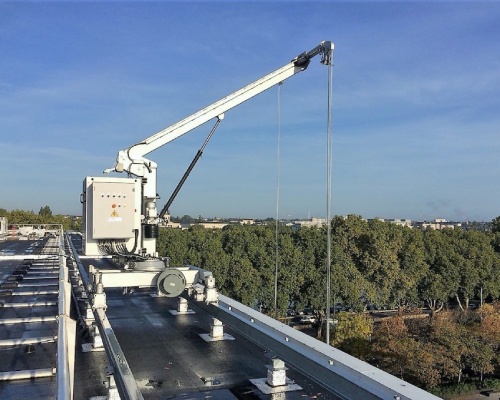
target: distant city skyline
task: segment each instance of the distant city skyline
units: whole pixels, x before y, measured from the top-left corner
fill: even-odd
[[[333,148],[332,215],[358,214],[366,218],[446,219],[452,221],[490,221],[500,214],[500,165],[497,161],[500,150],[500,2],[226,2],[165,2],[0,2],[0,92],[0,171],[0,208],[37,211],[47,204],[56,214],[81,214],[79,198],[85,176],[101,176],[103,170],[113,166],[117,153],[283,65],[302,52],[314,48],[322,39],[335,42],[333,78]],[[326,217],[326,158],[327,68],[314,59],[306,71],[286,81],[280,90],[280,106],[276,87],[228,112],[170,210],[175,215],[263,218],[276,216],[278,112],[280,116],[279,218]],[[158,208],[162,208],[211,128],[210,122],[147,156],[158,163]]]
[[[490,223],[495,217],[490,220],[449,220],[445,218],[436,217],[419,219],[393,217],[387,218],[375,216],[376,217],[368,217],[358,214],[347,214],[343,215],[335,214],[331,216],[331,218],[340,217],[346,217],[349,215],[356,215],[365,220],[379,219],[386,222],[406,222],[421,223],[425,222],[434,223],[466,223],[479,222]],[[229,220],[240,221],[255,221],[276,220],[276,216],[259,217],[245,216],[229,216],[225,217],[196,214],[183,214],[181,215],[171,215],[169,219],[180,220],[184,217],[189,217],[194,220],[213,221],[231,221]],[[280,216],[280,220],[285,221],[312,221],[317,220],[326,221],[326,217],[311,216],[303,217],[293,217],[291,214],[286,216]],[[53,215],[61,215],[76,218],[81,218],[82,214],[62,214],[57,212],[53,212]],[[22,210],[20,211],[32,212],[37,215],[38,212],[31,210]],[[17,209],[7,211],[9,212]],[[1,220],[4,217],[0,217]]]

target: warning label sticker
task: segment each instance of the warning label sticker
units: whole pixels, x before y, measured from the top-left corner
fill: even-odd
[[[122,219],[118,214],[116,211],[113,211],[110,217],[107,218],[108,222],[121,222],[122,220]]]

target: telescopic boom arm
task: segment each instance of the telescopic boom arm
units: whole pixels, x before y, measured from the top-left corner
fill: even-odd
[[[304,70],[308,67],[311,59],[317,55],[322,55],[321,63],[327,65],[332,63],[334,44],[329,41],[323,41],[313,49],[294,58],[291,62],[271,73],[212,104],[134,145],[125,150],[119,151],[116,162],[115,167],[104,171],[105,173],[114,172],[127,172],[135,176],[144,177],[155,166],[143,157],[147,154],[170,142],[214,118],[221,116],[227,111],[235,107],[279,83]]]
[[[149,153],[202,125],[210,120],[216,118],[218,122],[224,118],[224,113],[307,68],[312,58],[321,54],[321,64],[332,65],[334,44],[329,41],[322,41],[319,45],[307,52],[302,53],[282,67],[195,113],[124,150],[119,151],[116,160],[115,166],[103,172],[125,172],[131,177],[140,178],[142,184],[141,189],[141,222],[142,228],[138,239],[144,252],[152,255],[156,254],[156,238],[158,234],[158,225],[190,171],[201,154],[197,157],[188,170],[170,200],[166,208],[162,211],[159,217],[157,213],[156,201],[158,197],[156,190],[157,185],[156,176],[157,164],[144,157]]]

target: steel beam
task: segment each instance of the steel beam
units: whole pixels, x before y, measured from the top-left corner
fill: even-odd
[[[36,307],[57,306],[59,302],[53,301],[32,301],[34,302],[30,302],[8,303],[4,303],[0,302],[0,307],[9,308],[21,308]]]
[[[11,294],[13,296],[30,296],[45,295],[49,295],[58,294],[58,290],[36,290],[34,291],[12,291]]]
[[[26,370],[14,371],[0,372],[0,381],[7,381],[25,379],[30,379],[47,377],[51,377],[56,374],[56,368],[47,368],[45,369],[40,369]]]
[[[57,336],[48,336],[44,337],[24,338],[11,339],[8,339],[0,340],[0,347],[5,346],[13,346],[33,344],[54,342],[57,340]]]
[[[36,323],[53,322],[57,321],[57,316],[44,316],[40,317],[34,317],[16,318],[4,319],[0,319],[0,325],[16,324],[25,323]]]

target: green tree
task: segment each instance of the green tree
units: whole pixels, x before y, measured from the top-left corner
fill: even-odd
[[[15,210],[10,212],[9,219],[9,223],[14,225],[21,224],[36,224],[43,223],[39,215],[33,213],[33,211]]]
[[[491,223],[491,231],[494,233],[500,233],[500,216],[499,216],[495,218],[494,218]]]
[[[40,210],[38,214],[42,217],[44,217],[48,218],[52,217],[52,212],[49,206],[47,205],[45,206],[40,208]]]
[[[264,282],[269,281],[268,287],[273,290],[265,291],[272,297],[266,301],[274,308],[276,272],[277,272],[277,307],[278,315],[284,315],[285,311],[293,304],[297,305],[301,303],[301,289],[305,282],[306,276],[303,270],[302,254],[298,246],[295,245],[293,238],[288,229],[279,229],[278,234],[278,251],[276,254],[276,235],[271,236],[272,230],[267,228],[266,243],[266,247],[268,250],[266,257],[269,266],[265,271],[261,271],[261,276]]]
[[[157,241],[157,250],[160,256],[165,257],[169,257],[171,266],[182,266],[187,263],[188,237],[189,233],[187,230],[163,228],[160,228],[159,237]]]
[[[500,232],[494,232],[492,237],[491,238],[491,244],[493,248],[497,254],[500,253]]]
[[[401,227],[394,224],[383,222],[379,220],[372,220],[369,223],[367,232],[360,239],[361,250],[358,262],[358,268],[362,275],[372,284],[376,287],[376,291],[372,295],[366,294],[366,299],[369,303],[373,303],[381,305],[390,303],[393,291],[400,274],[398,255],[403,243],[403,236]]]
[[[394,304],[398,306],[411,305],[415,305],[422,302],[418,288],[424,278],[428,273],[428,266],[425,261],[425,257],[423,235],[421,231],[408,228],[402,228],[403,239],[402,244],[398,252],[399,266],[399,272],[396,277],[393,288],[391,297]]]
[[[478,231],[448,230],[444,232],[451,242],[454,249],[454,265],[457,272],[458,280],[458,285],[454,294],[459,306],[463,310],[468,309],[469,301],[482,290],[484,297],[497,291],[495,289],[497,282],[491,282],[495,261],[495,254],[488,236]]]
[[[332,221],[332,280],[331,284],[332,298],[357,311],[361,311],[365,308],[367,300],[371,300],[377,297],[377,286],[368,280],[368,275],[363,272],[363,266],[361,260],[363,252],[363,240],[366,236],[368,231],[368,224],[360,216],[354,215],[350,215],[345,218],[336,216]]]
[[[363,313],[353,313],[341,312],[336,315],[336,320],[333,321],[331,340],[331,345],[332,345],[358,358],[365,358],[369,352],[369,343],[373,330],[373,321],[370,317]]]
[[[466,256],[471,264],[470,268],[475,270],[477,274],[473,293],[470,298],[474,296],[482,301],[488,296],[497,299],[500,295],[500,254],[496,253],[492,244],[492,236],[490,233],[468,232],[466,239],[470,245]]]
[[[228,279],[224,287],[228,296],[247,305],[256,307],[260,306],[258,289],[262,283],[257,272],[253,267],[250,261],[245,258],[240,258],[236,255],[233,255],[230,259],[231,279]]]
[[[302,277],[300,287],[293,292],[297,295],[291,299],[295,305],[296,309],[302,309],[308,305],[316,309],[320,309],[325,306],[326,292],[326,227],[320,228],[305,227],[300,229],[294,233],[294,247],[301,253],[297,260],[298,264],[294,270],[298,274]]]
[[[494,371],[494,364],[495,352],[492,347],[487,344],[482,342],[475,337],[470,337],[468,351],[465,357],[465,362],[470,369],[480,375],[480,381],[482,382],[485,374],[490,373]]]
[[[429,229],[424,232],[425,260],[427,267],[427,271],[420,281],[419,288],[420,298],[426,301],[433,313],[441,311],[450,297],[454,296],[459,287],[460,278],[457,264],[455,262],[456,257],[454,249],[450,240],[444,235],[442,231]]]
[[[195,219],[189,215],[184,215],[180,218],[179,222],[183,224],[194,223],[195,221]]]
[[[273,281],[268,279],[263,285],[262,276],[270,275],[270,261],[266,256],[266,250],[257,244],[264,233],[258,229],[264,229],[267,227],[260,227],[237,225],[231,225],[223,229],[222,244],[222,248],[229,258],[228,263],[228,271],[229,277],[225,286],[230,296],[233,294],[235,299],[240,299],[244,304],[253,305],[259,304],[269,308],[270,303],[265,300],[270,298],[271,286]],[[245,288],[245,293],[241,293],[241,288]]]
[[[201,259],[200,266],[205,269],[210,270],[213,274],[219,287],[224,290],[227,281],[230,277],[230,257],[225,252],[222,246],[222,238],[223,232],[218,229],[213,230],[205,230],[205,233],[202,237],[203,242],[199,248]]]

